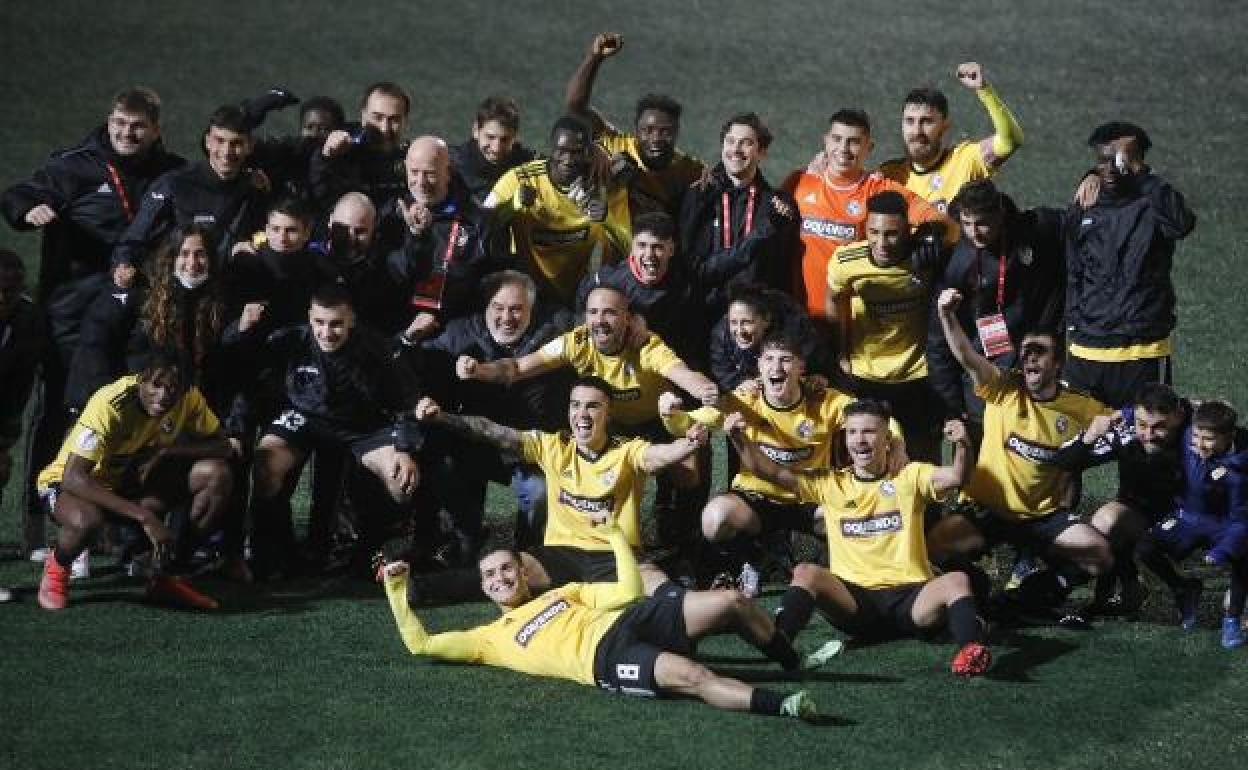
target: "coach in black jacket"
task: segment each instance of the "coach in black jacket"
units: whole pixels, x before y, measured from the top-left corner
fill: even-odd
[[[1057,331],[1062,320],[1065,274],[1061,237],[1064,212],[1056,209],[1039,208],[1022,211],[988,179],[965,184],[949,208],[949,215],[961,225],[962,235],[936,279],[932,296],[937,297],[946,288],[956,288],[967,299],[957,309],[957,319],[978,353],[984,353],[1000,368],[1012,368],[1017,360],[1017,347],[1025,333],[1039,329]],[[933,305],[927,348],[930,383],[944,404],[947,416],[967,418],[978,424],[982,421],[983,403],[974,393],[968,376],[952,355]],[[999,351],[986,351],[978,328],[996,316],[1001,316],[1010,342]]]
[[[1111,122],[1096,128],[1087,142],[1096,152],[1095,175],[1100,185],[1099,195],[1089,208],[1071,207],[1063,230],[1067,276],[1067,319],[1069,355],[1063,372],[1072,385],[1086,390],[1113,407],[1129,404],[1136,390],[1145,383],[1168,380],[1171,339],[1176,323],[1176,298],[1171,273],[1176,241],[1189,235],[1197,220],[1179,192],[1144,164],[1143,157],[1152,144],[1144,130],[1129,123]]]
[[[680,206],[680,243],[686,262],[697,270],[717,270],[716,263],[727,261],[748,265],[727,278],[706,286],[708,310],[713,318],[725,312],[731,287],[744,283],[760,283],[775,288],[785,288],[792,284],[792,261],[798,241],[797,206],[788,194],[771,187],[761,174],[760,167],[772,139],[771,132],[756,114],[749,113],[731,117],[721,128],[721,160],[705,180],[690,187]]]

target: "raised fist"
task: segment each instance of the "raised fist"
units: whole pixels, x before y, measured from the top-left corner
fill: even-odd
[[[349,149],[352,144],[352,137],[347,131],[339,129],[332,132],[327,136],[321,151],[323,156],[328,157],[336,157],[342,155]]]
[[[597,57],[606,58],[614,55],[622,49],[623,43],[623,39],[619,33],[601,33],[595,36],[591,43],[590,50],[590,54]]]
[[[464,380],[470,380],[475,378],[478,362],[475,358],[466,355],[462,355],[457,359],[456,366],[456,373],[459,379]]]
[[[952,288],[948,288],[942,291],[938,299],[938,309],[944,313],[953,313],[959,306],[962,300],[962,294],[956,289]]]
[[[975,62],[966,62],[959,65],[956,72],[956,76],[960,83],[968,88],[975,90],[982,88],[986,85],[982,69],[979,63]]]

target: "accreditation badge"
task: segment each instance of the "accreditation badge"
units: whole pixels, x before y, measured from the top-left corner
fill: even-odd
[[[999,313],[980,317],[975,321],[981,343],[985,356],[991,359],[1004,354],[1012,352],[1012,345],[1003,315]]]

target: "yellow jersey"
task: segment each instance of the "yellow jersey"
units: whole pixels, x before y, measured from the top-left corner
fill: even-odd
[[[128,467],[140,459],[141,454],[174,445],[189,436],[195,440],[215,435],[220,429],[219,421],[197,388],[191,387],[171,409],[159,418],[149,416],[139,403],[137,375],[128,375],[100,388],[89,400],[65,439],[57,456],[37,477],[37,487],[44,489],[61,482],[66,464],[71,453],[94,463],[91,475],[96,481],[113,490],[118,488]]]
[[[633,557],[622,558],[618,547],[614,544],[617,554],[617,569],[621,579],[616,583],[572,583],[550,591],[506,612],[497,620],[470,630],[428,634],[407,603],[407,575],[389,576],[385,579],[385,588],[391,609],[405,644],[412,653],[452,661],[501,667],[531,675],[561,678],[588,685],[595,684],[594,663],[598,646],[628,605],[641,597],[641,584]]]
[[[528,431],[521,434],[520,456],[526,462],[540,466],[545,476],[547,493],[547,519],[544,544],[567,546],[594,551],[610,550],[610,545],[602,529],[609,517],[615,519],[632,547],[641,546],[640,512],[646,474],[642,467],[643,456],[650,444],[644,440],[613,437],[596,459],[582,453],[569,434]]]
[[[615,355],[602,354],[593,344],[588,326],[581,325],[552,340],[538,350],[544,362],[570,366],[581,376],[590,375],[601,377],[612,388],[610,412],[611,420],[625,426],[635,426],[656,419],[658,415],[657,401],[660,394],[666,389],[666,374],[682,360],[656,335],[652,334],[641,348],[626,347]]]
[[[932,480],[934,465],[912,461],[895,476],[871,480],[858,479],[850,468],[799,475],[799,496],[802,502],[817,504],[822,507],[826,525],[830,571],[841,580],[869,589],[889,588],[928,581],[934,577],[928,557],[924,529],[924,513],[926,506],[938,498]]]
[[[658,204],[666,212],[675,218],[678,214],[684,194],[691,184],[701,178],[705,168],[701,161],[676,149],[668,166],[662,169],[649,169],[639,151],[638,140],[635,135],[621,133],[609,127],[598,134],[597,141],[610,154],[623,153],[631,157],[640,170],[632,183],[633,189]]]
[[[673,435],[685,435],[690,421],[721,428],[724,415],[740,411],[746,418],[745,437],[773,461],[795,472],[802,472],[829,469],[833,463],[833,443],[841,427],[845,408],[854,401],[852,397],[831,388],[814,397],[804,391],[798,401],[786,409],[770,404],[761,391],[753,394],[730,393],[722,397],[720,407],[703,407],[688,413],[677,411],[663,421]],[[789,490],[757,477],[742,468],[731,481],[731,489],[762,495],[774,501],[788,503],[797,502],[797,496]]]
[[[848,327],[846,336],[852,374],[862,379],[887,383],[907,382],[927,376],[926,352],[930,283],[927,277],[913,273],[905,263],[882,268],[871,261],[869,246],[865,240],[838,247],[828,264],[827,283],[830,296],[849,294],[850,298],[850,319],[841,319]]]
[[[604,222],[594,222],[550,179],[546,160],[538,159],[521,165],[505,173],[494,186],[490,196],[496,203],[495,214],[501,222],[509,223],[516,250],[532,275],[555,291],[568,306],[574,304],[577,287],[586,274],[593,259],[609,264],[627,256],[631,249],[631,226],[627,186],[620,185],[606,192],[607,215]],[[529,207],[518,206],[517,192],[522,183],[536,190],[536,201]]]
[[[1056,397],[1047,401],[1036,401],[1027,394],[1020,371],[998,371],[992,380],[977,387],[976,392],[985,402],[983,442],[970,481],[964,491],[973,500],[1006,519],[1017,520],[1043,517],[1063,507],[1072,475],[1050,463],[1061,445],[1076,437],[1096,415],[1109,414],[1111,410],[1094,398],[1060,386]]]
[[[992,176],[996,169],[985,160],[979,140],[965,140],[946,150],[939,161],[932,167],[922,171],[914,167],[906,157],[887,161],[878,169],[886,177],[900,184],[937,207],[943,213],[962,187],[970,182]]]

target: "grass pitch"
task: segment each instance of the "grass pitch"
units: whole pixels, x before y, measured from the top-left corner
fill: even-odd
[[[222,3],[38,3],[18,0],[6,4],[0,86],[7,99],[0,154],[3,183],[24,177],[54,148],[74,143],[102,118],[111,92],[131,83],[151,85],[164,96],[164,131],[171,148],[194,158],[202,122],[215,106],[282,83],[304,97],[327,92],[352,109],[362,84],[387,77],[414,92],[413,132],[465,137],[476,102],[490,92],[510,93],[525,109],[522,138],[540,148],[566,81],[593,32],[623,31],[627,47],[602,69],[594,101],[621,125],[630,123],[632,100],[649,89],[670,92],[687,107],[681,145],[707,159],[717,158],[717,126],[730,112],[757,109],[778,133],[765,172],[775,182],[816,149],[826,116],[840,106],[861,105],[876,119],[876,162],[900,152],[895,119],[905,90],[929,81],[947,90],[960,134],[983,136],[989,126],[977,103],[951,77],[957,62],[977,58],[1023,125],[1027,142],[999,179],[1023,206],[1063,202],[1091,160],[1082,140],[1095,124],[1115,117],[1139,122],[1154,138],[1150,161],[1186,194],[1201,220],[1175,260],[1180,302],[1176,384],[1187,394],[1224,396],[1246,410],[1243,214],[1247,78],[1233,30],[1248,27],[1248,12],[1238,5],[1194,2],[982,3],[657,3]],[[1248,763],[1244,697],[1245,653],[1220,650],[1213,631],[1219,596],[1207,592],[1200,632],[1185,634],[1172,625],[1169,599],[1156,590],[1141,623],[1107,622],[1091,633],[1032,628],[996,641],[997,664],[986,679],[960,683],[946,672],[951,645],[906,641],[850,650],[807,683],[829,719],[819,726],[725,714],[690,703],[654,703],[607,696],[573,684],[412,660],[401,645],[377,587],[335,580],[295,582],[248,593],[217,584],[229,608],[213,616],[149,609],[131,583],[106,573],[74,587],[72,609],[53,617],[32,601],[37,568],[16,559],[0,562],[0,583],[22,588],[22,602],[0,609],[0,766],[124,768],[589,767],[1160,767]],[[794,687],[735,640],[712,640],[700,650],[715,667],[783,689]],[[432,628],[462,627],[492,617],[488,606],[470,605],[422,613]],[[35,260],[37,241],[5,229],[0,242]],[[17,530],[11,491],[0,514],[0,539],[11,544]],[[817,620],[800,642],[810,649],[831,631]],[[1093,500],[1109,493],[1109,473],[1088,484]],[[293,130],[294,113],[272,118],[269,131]],[[493,497],[495,518],[507,507],[503,496]]]

